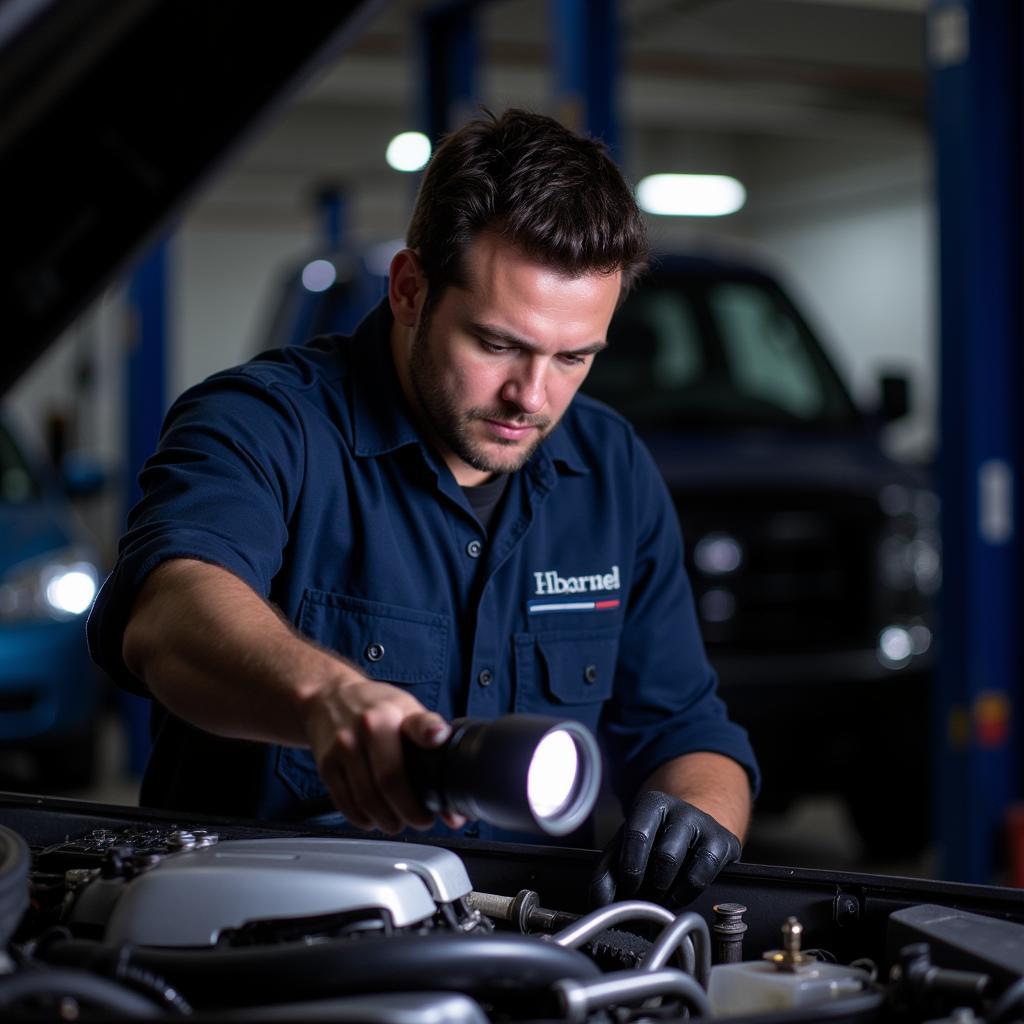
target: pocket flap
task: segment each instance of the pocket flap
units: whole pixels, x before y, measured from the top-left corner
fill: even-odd
[[[318,643],[334,650],[355,664],[370,678],[398,684],[438,683],[446,672],[449,624],[447,616],[322,591],[306,590],[300,617],[300,629]]]
[[[538,635],[537,642],[547,674],[547,687],[552,696],[563,704],[586,704],[606,700],[612,695],[620,630],[604,630],[552,632]]]

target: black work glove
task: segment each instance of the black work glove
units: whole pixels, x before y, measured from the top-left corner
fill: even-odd
[[[606,848],[591,881],[590,896],[592,905],[601,906],[614,900],[638,896],[673,906],[689,903],[715,878],[723,867],[739,858],[741,850],[739,839],[707,814],[690,804],[659,791],[646,791],[636,797],[625,821]]]

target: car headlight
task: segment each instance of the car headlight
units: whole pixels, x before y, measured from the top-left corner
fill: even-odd
[[[42,556],[15,565],[0,578],[0,623],[70,619],[89,611],[98,588],[99,573],[94,561],[81,548],[73,547],[49,552]]]

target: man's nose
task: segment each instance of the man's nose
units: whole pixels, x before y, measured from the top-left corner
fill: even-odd
[[[541,411],[546,404],[546,383],[545,378],[546,366],[539,360],[529,360],[506,382],[502,390],[502,399],[516,405],[525,413],[535,414]]]

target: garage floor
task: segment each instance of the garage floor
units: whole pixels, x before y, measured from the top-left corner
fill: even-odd
[[[936,877],[936,858],[931,850],[912,860],[879,861],[866,859],[861,842],[840,797],[823,796],[804,799],[780,815],[756,815],[744,854],[746,862],[920,877]],[[102,722],[96,781],[89,788],[62,791],[61,796],[120,805],[135,805],[138,797],[138,780],[123,775],[124,739],[118,720],[111,715]],[[0,788],[22,792],[39,792],[38,784],[33,784],[29,759],[15,754],[0,759]]]

